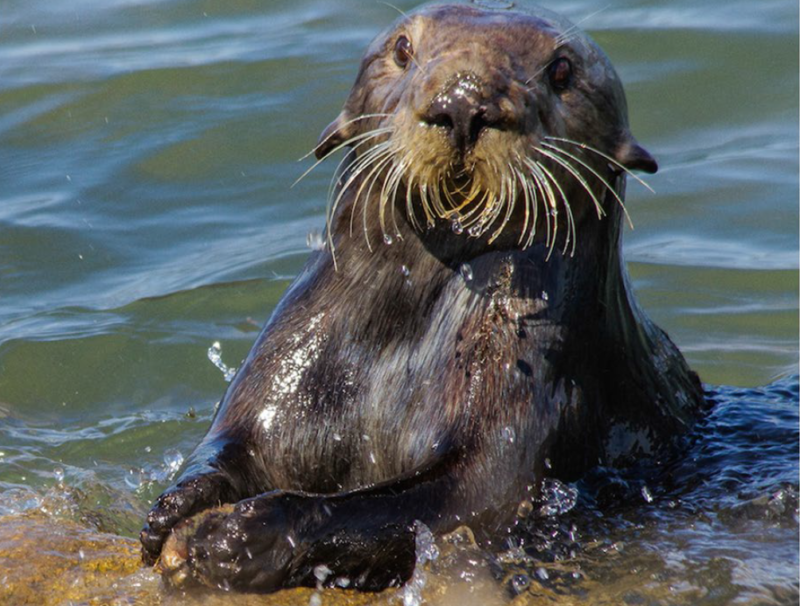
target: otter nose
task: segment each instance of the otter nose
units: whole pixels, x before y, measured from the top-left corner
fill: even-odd
[[[452,145],[463,154],[475,145],[484,129],[496,126],[498,121],[495,111],[484,103],[484,87],[476,77],[470,74],[460,75],[434,98],[423,117],[423,121],[430,125],[445,128]]]

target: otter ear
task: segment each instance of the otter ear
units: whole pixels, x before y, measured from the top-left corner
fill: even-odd
[[[656,173],[658,169],[658,165],[655,159],[651,156],[649,152],[639,145],[633,136],[628,135],[616,150],[615,159],[628,170],[639,170],[651,174]]]
[[[351,136],[346,131],[352,123],[347,117],[344,110],[339,116],[330,123],[322,132],[319,138],[317,145],[314,150],[317,159],[321,159],[328,155],[331,151],[346,141]]]

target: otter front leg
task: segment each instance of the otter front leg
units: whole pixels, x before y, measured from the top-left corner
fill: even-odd
[[[234,506],[208,512],[196,520],[176,529],[165,548],[160,567],[166,579],[176,585],[192,582],[219,588],[265,592],[293,586],[315,586],[320,580],[316,573],[323,564],[329,572],[323,584],[332,585],[345,578],[351,588],[372,591],[403,583],[411,576],[415,563],[415,540],[414,521],[419,520],[437,530],[457,525],[455,516],[447,515],[448,502],[455,497],[463,502],[463,496],[453,495],[454,484],[447,474],[434,479],[422,476],[410,485],[405,480],[364,490],[332,495],[317,495],[276,491],[239,502]]]
[[[199,462],[189,463],[176,484],[159,496],[147,516],[147,523],[140,533],[140,539],[142,546],[142,559],[145,564],[152,565],[158,560],[165,540],[176,525],[181,521],[210,508],[229,503],[233,503],[249,495],[244,491],[244,484],[231,474],[228,469],[241,469],[243,464],[236,465],[241,453],[233,451],[229,448],[215,448],[208,443],[204,443],[197,448],[191,457]]]

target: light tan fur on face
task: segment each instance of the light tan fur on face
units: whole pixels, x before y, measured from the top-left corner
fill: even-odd
[[[607,58],[593,42],[560,17],[544,12],[533,14],[484,10],[466,5],[431,6],[403,19],[376,39],[366,53],[357,81],[341,115],[323,134],[316,153],[321,159],[337,149],[348,147],[330,209],[331,222],[342,204],[349,208],[350,233],[361,230],[371,249],[369,224],[376,219],[385,242],[402,237],[398,224],[398,211],[419,233],[441,221],[450,222],[454,232],[469,238],[483,238],[490,246],[501,236],[520,249],[539,241],[567,253],[575,251],[578,225],[590,217],[603,218],[607,202],[623,204],[621,175],[636,167],[654,171],[655,161],[634,141],[627,128],[627,110],[621,84]],[[493,121],[466,144],[454,144],[453,130],[439,123],[433,108],[443,107],[462,96]],[[568,57],[574,70],[574,85],[563,91],[553,90],[547,73],[554,59]],[[414,52],[405,66],[395,62],[395,45],[402,36],[409,40]],[[334,248],[329,224],[329,244]]]

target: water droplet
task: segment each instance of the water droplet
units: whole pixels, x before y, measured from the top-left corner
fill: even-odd
[[[462,277],[466,282],[470,282],[473,278],[473,272],[472,267],[467,263],[465,263],[460,266],[459,270]]]
[[[142,486],[144,479],[144,470],[137,468],[130,468],[126,474],[124,479],[125,483],[130,489],[134,490],[138,490]]]
[[[516,436],[515,431],[512,427],[506,426],[501,430],[501,434],[504,440],[508,442],[509,444],[513,444]]]
[[[530,581],[529,577],[525,574],[520,573],[513,576],[511,580],[511,584],[513,591],[517,594],[523,593],[530,585]]]
[[[454,234],[460,235],[462,234],[464,230],[463,226],[459,220],[458,219],[454,219],[451,224],[451,227]]]
[[[306,244],[308,248],[312,250],[319,251],[324,250],[325,246],[325,242],[323,237],[321,231],[317,229],[312,229],[314,230],[309,231],[306,238]]]
[[[394,240],[393,240],[392,236],[388,234],[384,234],[383,239],[385,244],[388,245],[392,245]]]
[[[322,605],[322,601],[321,597],[318,593],[314,593],[309,599],[309,606],[320,606]]]
[[[402,265],[400,270],[403,276],[407,277],[410,276],[410,270],[407,265]]]
[[[547,470],[548,468],[548,470],[552,469],[552,463],[550,459],[549,458],[545,458],[544,464]]]
[[[527,500],[520,501],[517,511],[517,517],[522,518],[526,518],[532,513],[533,509],[533,505],[531,501]]]
[[[335,433],[333,435],[333,440],[339,442],[342,440],[341,434]]]
[[[549,575],[546,569],[545,569],[541,567],[537,568],[536,573],[537,577],[542,580],[546,580],[549,579]]]
[[[336,586],[341,588],[345,588],[349,587],[351,582],[349,578],[345,577],[341,577],[336,579],[335,584]]]
[[[323,563],[314,567],[313,572],[314,576],[319,583],[324,583],[333,571]]]
[[[53,470],[54,477],[56,481],[60,484],[63,483],[65,475],[63,468],[57,467]]]
[[[479,237],[483,232],[483,227],[477,224],[469,228],[468,233],[471,237]]]
[[[152,447],[150,446],[146,446],[144,449],[145,452],[147,453],[151,453],[152,451]]]
[[[169,449],[164,452],[163,459],[167,473],[170,478],[177,472],[183,463],[184,457],[177,449]]]
[[[641,490],[641,493],[643,497],[647,503],[652,503],[654,499],[654,498],[648,487],[644,485]]]
[[[546,291],[542,291],[541,295],[541,299],[544,301],[549,301],[549,295]]]

